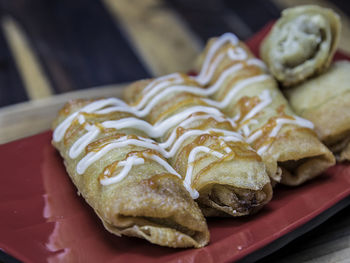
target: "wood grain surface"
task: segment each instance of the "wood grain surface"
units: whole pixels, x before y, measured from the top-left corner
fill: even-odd
[[[72,99],[85,98],[112,97],[120,97],[122,88],[127,84],[119,84],[117,85],[113,85],[85,90],[69,92],[39,100],[33,100],[29,102],[20,103],[5,107],[0,108],[0,144],[39,133],[40,132],[50,129],[53,118],[56,116],[60,108],[62,108],[65,103]]]
[[[339,48],[344,52],[350,54],[350,5],[348,1],[302,0],[234,1],[224,0],[75,0],[0,0],[1,19],[0,36],[0,144],[48,130],[58,110],[67,101],[74,98],[84,98],[120,96],[121,90],[126,84],[139,79],[166,74],[176,71],[188,71],[208,38],[230,31],[245,40],[261,29],[268,22],[278,18],[283,8],[304,4],[316,4],[335,9],[341,16],[343,27]],[[350,208],[348,207],[309,233],[297,239],[275,253],[260,261],[263,262],[350,262]],[[7,256],[6,261],[12,260]]]

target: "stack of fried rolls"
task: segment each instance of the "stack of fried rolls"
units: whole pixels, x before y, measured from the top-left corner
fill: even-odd
[[[332,151],[339,161],[350,160],[350,114],[349,93],[350,89],[349,82],[350,63],[346,61],[334,62],[328,70],[338,43],[341,26],[339,16],[333,10],[311,5],[292,8],[283,11],[282,16],[273,27],[270,33],[264,40],[260,50],[260,54],[267,64],[272,73],[280,83],[294,111],[300,116],[314,122],[315,130],[319,137]],[[289,59],[279,56],[277,52],[283,52]],[[280,63],[283,58],[285,63]]]
[[[94,101],[78,100],[68,103],[60,112],[54,123],[54,132],[53,145],[57,148],[64,159],[68,174],[80,193],[94,210],[107,230],[117,235],[137,236],[159,245],[173,247],[201,247],[209,243],[209,234],[206,222],[197,204],[192,198],[179,175],[169,166],[164,158],[157,150],[157,143],[151,139],[139,129],[134,129],[127,125],[121,129],[108,128],[109,122],[124,122],[131,119],[138,121],[133,115],[129,113],[118,99],[104,99]]]
[[[308,80],[301,84],[291,88],[285,91],[291,105],[297,114],[313,122],[315,126],[315,130],[320,138],[334,153],[339,161],[350,160],[350,61],[338,61],[331,65],[331,67],[323,74]]]
[[[274,181],[289,185],[298,185],[319,175],[335,163],[334,156],[323,143],[321,143],[313,129],[314,125],[309,121],[298,116],[294,113],[283,95],[278,88],[277,82],[267,71],[264,63],[256,58],[242,42],[233,34],[227,33],[218,38],[211,39],[198,61],[198,67],[199,75],[194,78],[206,88],[208,95],[217,102],[211,104],[219,108],[237,124],[236,130],[240,132],[251,145],[261,156],[266,164],[269,175]]]
[[[184,74],[174,74],[158,79],[139,81],[126,88],[124,94],[125,99],[132,107],[137,107],[147,100],[141,110],[146,110],[149,106],[153,107],[145,117],[148,122],[159,129],[152,135],[170,151],[169,162],[174,168],[198,193],[198,202],[205,216],[238,216],[247,215],[257,211],[271,199],[272,193],[270,181],[266,173],[264,164],[261,158],[232,127],[232,121],[220,111],[206,103],[201,97],[188,91],[193,90],[202,91],[197,82]]]
[[[221,216],[230,217],[247,216],[258,211],[272,199],[272,185],[279,183],[292,186],[297,186],[319,175],[336,162],[333,154],[320,140],[332,149],[340,160],[350,160],[350,128],[347,115],[349,85],[337,85],[337,81],[349,83],[350,62],[337,62],[324,74],[304,82],[313,75],[325,71],[329,64],[337,43],[340,25],[338,16],[331,11],[312,6],[307,6],[285,11],[264,43],[261,51],[273,77],[263,62],[255,57],[250,51],[235,35],[228,33],[209,41],[197,64],[198,76],[176,73],[161,77],[134,82],[124,90],[124,100],[113,98],[89,100],[75,100],[66,104],[54,122],[53,145],[59,150],[71,179],[88,204],[93,208],[107,230],[117,235],[133,236],[145,239],[154,244],[171,247],[202,247],[209,243],[209,232],[204,216]],[[298,85],[286,91],[291,107],[278,87],[276,79],[284,86]]]

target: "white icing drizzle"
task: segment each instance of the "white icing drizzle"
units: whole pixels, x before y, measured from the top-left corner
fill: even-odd
[[[112,177],[106,177],[100,180],[100,183],[103,185],[109,185],[120,182],[122,180],[126,177],[134,165],[137,165],[144,164],[144,159],[136,156],[130,156],[124,161],[120,161],[117,166],[118,167],[123,167],[122,171],[117,175]]]
[[[202,106],[193,106],[188,108],[187,108],[182,111],[170,117],[163,122],[164,124],[162,125],[166,125],[166,122],[175,123],[177,124],[184,120],[191,115],[199,112],[206,113],[211,115],[222,116],[222,113],[217,109],[212,107]],[[160,122],[162,121],[158,121],[156,124]]]
[[[223,71],[220,75],[217,81],[211,86],[207,89],[211,91],[210,94],[212,94],[219,90],[224,81],[233,74],[242,69],[243,67],[243,65],[241,64],[236,64]]]
[[[87,145],[93,141],[98,135],[100,131],[98,127],[94,126],[88,125],[85,128],[88,132],[82,136],[77,140],[74,143],[71,147],[69,151],[69,157],[73,159],[78,157],[83,151]]]
[[[150,111],[161,99],[170,94],[177,92],[187,92],[195,95],[202,96],[208,96],[213,94],[218,91],[226,79],[239,70],[243,69],[243,64],[235,64],[229,68],[224,71],[220,76],[218,80],[211,86],[205,89],[195,86],[183,85],[179,85],[184,79],[177,79],[172,83],[167,82],[166,85],[160,82],[157,85],[153,85],[150,90],[141,100],[135,107],[135,109],[140,110],[146,105],[147,105],[144,109],[135,115],[140,117],[147,115]],[[246,86],[256,82],[263,81],[271,77],[268,75],[262,75],[254,77],[238,82],[232,89],[228,97],[226,97],[224,101],[219,102],[209,99],[204,99],[208,104],[215,107],[222,108],[226,107],[237,92]],[[255,64],[259,66],[264,65],[260,60],[253,58],[246,61],[249,64]],[[240,52],[245,52],[242,48]],[[146,104],[149,99],[150,101]],[[214,66],[212,71],[214,71]],[[155,96],[153,95],[158,94]]]
[[[255,65],[261,68],[265,71],[267,71],[267,67],[261,60],[254,58],[248,58],[248,55],[244,49],[238,46],[239,40],[233,33],[226,33],[216,40],[209,50],[207,54],[201,70],[198,76],[191,78],[196,80],[201,85],[205,85],[209,83],[214,74],[215,70],[224,58],[225,54],[222,53],[217,56],[211,64],[213,58],[219,49],[228,42],[234,47],[228,48],[227,54],[230,59],[234,61],[245,61],[249,65]],[[167,87],[171,86],[172,92],[186,91],[196,95],[207,96],[214,94],[220,87],[225,79],[237,71],[243,68],[243,63],[238,63],[222,73],[220,76],[218,81],[212,86],[206,89],[190,86],[179,85],[183,80],[180,74],[176,73],[153,80],[142,92],[146,93],[136,107],[137,109],[141,109],[151,97]],[[162,98],[168,93],[167,93],[157,95]],[[171,82],[170,79],[174,79]]]
[[[222,73],[217,81],[211,86],[205,89],[195,86],[171,84],[163,85],[160,83],[152,88],[149,93],[146,94],[139,104],[135,106],[140,110],[152,96],[148,96],[148,94],[152,93],[152,95],[157,94],[149,101],[147,105],[137,116],[143,116],[147,115],[150,111],[161,99],[170,94],[177,92],[187,92],[195,95],[202,96],[208,96],[213,94],[218,91],[226,79],[236,72],[243,68],[243,64],[237,64],[227,69]],[[219,102],[209,99],[204,99],[209,105],[214,106],[218,108],[222,108],[226,107],[237,92],[246,86],[258,82],[263,81],[271,77],[268,75],[261,75],[253,77],[241,81],[234,86],[229,94],[223,101]],[[256,62],[256,59],[252,59],[252,64]],[[137,106],[142,104],[142,107]],[[244,52],[243,48],[241,52]],[[176,83],[179,83],[177,79]]]
[[[127,136],[124,136],[111,142],[105,146],[100,150],[96,152],[90,152],[79,161],[77,165],[76,170],[78,174],[83,174],[90,165],[101,158],[110,151],[117,148],[125,147],[129,145],[137,146],[147,148],[158,151],[160,153],[166,158],[170,158],[174,156],[180,147],[183,142],[187,139],[192,136],[197,136],[205,134],[216,133],[221,133],[225,136],[229,136],[229,141],[242,141],[242,137],[235,132],[225,130],[217,129],[209,129],[207,130],[189,130],[184,133],[177,139],[171,136],[170,136],[168,140],[162,144],[158,144],[154,141],[150,139],[139,137],[136,139],[128,139]],[[165,150],[172,146],[169,151]]]
[[[186,171],[186,175],[184,181],[186,184],[190,185],[192,182],[193,165],[196,159],[196,156],[199,152],[203,152],[214,155],[215,156],[220,159],[224,156],[222,153],[215,151],[214,151],[207,147],[203,146],[198,146],[194,148],[193,148],[190,153],[188,159],[188,166]]]
[[[138,129],[144,131],[147,135],[155,137],[163,137],[165,134],[171,127],[166,127],[160,130],[159,127],[164,127],[164,125],[160,126],[159,125],[151,126],[148,122],[135,118],[131,117],[113,121],[106,121],[100,124],[105,128],[113,128],[118,129],[129,128]],[[78,157],[84,150],[86,146],[90,143],[99,135],[100,129],[96,126],[90,125],[86,125],[88,132],[74,142],[69,151],[69,156],[73,159]],[[229,121],[229,119],[218,116],[205,114],[207,115],[203,115],[191,116],[183,121],[178,126],[185,128],[194,121],[204,119],[212,118],[219,122]],[[172,145],[176,138],[176,129],[174,129],[169,137],[166,142],[159,144],[165,149]],[[236,137],[240,140],[244,140],[238,133],[234,132],[230,132],[226,130],[215,129],[211,129],[210,132],[219,132],[232,135]],[[203,134],[208,131],[203,131],[202,130]]]
[[[246,137],[246,142],[250,144],[252,143],[262,135],[262,130],[258,130],[252,134],[248,137]]]
[[[240,119],[240,115],[241,115],[239,111],[233,118],[231,118],[234,123],[238,120]]]
[[[150,83],[142,90],[142,93],[146,93],[148,90],[153,88],[156,84],[156,83],[161,82],[169,81],[171,79],[177,79],[181,78],[180,74],[176,73],[171,73],[173,74],[170,74],[156,78]]]
[[[187,130],[178,138],[176,138],[176,129],[174,129],[169,137],[164,143],[158,144],[150,139],[139,137],[136,139],[127,139],[127,136],[122,137],[108,144],[98,151],[89,153],[78,162],[76,169],[78,174],[83,174],[90,165],[101,158],[110,151],[114,149],[131,145],[142,147],[155,150],[162,154],[166,159],[174,156],[185,140],[192,136],[198,136],[203,134],[220,133],[224,135],[218,138],[227,141],[241,141],[242,137],[236,132],[219,129],[197,130]],[[176,115],[158,123],[153,126],[142,120],[132,117],[114,121],[106,121],[100,124],[106,128],[110,128],[121,129],[129,127],[142,130],[149,134],[152,134],[161,137],[173,126],[179,123],[185,126],[189,125],[191,120],[192,121],[211,117],[219,121],[227,121],[221,116],[211,115],[212,113],[221,114],[218,110],[213,108],[200,106],[193,106]],[[70,158],[76,158],[84,149],[99,133],[99,129],[97,126],[85,125],[88,132],[77,140],[72,146],[69,152]],[[128,173],[133,165],[142,164],[141,158],[130,158],[124,163],[120,162],[119,166],[124,166],[119,175],[115,177],[102,179],[101,183],[105,185],[120,182]],[[198,193],[188,183],[191,177],[192,172],[187,171],[186,176],[187,180],[183,180],[186,188],[190,193],[193,198],[198,198]],[[213,151],[206,147],[200,145],[201,152],[205,148],[208,153],[212,153],[217,157],[220,153]],[[192,116],[190,115],[199,111],[208,113],[205,115]],[[225,146],[225,150],[228,154],[231,150]],[[153,159],[159,162],[161,158],[154,157]],[[188,169],[191,171],[194,169],[189,165]],[[166,151],[170,146],[172,146],[170,150]],[[81,115],[81,119],[83,122],[83,116]],[[196,146],[192,151],[197,148]],[[169,171],[169,166],[167,170]]]
[[[163,153],[165,154],[163,155],[167,158],[173,157],[180,147],[183,142],[187,139],[192,136],[198,136],[206,134],[217,133],[221,133],[225,136],[219,136],[219,138],[226,138],[226,136],[230,136],[231,141],[235,140],[236,141],[242,141],[243,139],[238,133],[230,131],[218,129],[215,129],[211,128],[213,129],[203,130],[189,130],[184,133],[178,138],[175,141],[174,137],[170,136],[168,140],[165,142],[160,144],[160,148],[161,147],[167,146],[167,148],[171,146],[172,145],[171,151]]]
[[[231,74],[241,69],[243,66],[241,63],[230,68],[224,72],[216,83],[207,89],[204,89],[193,86],[181,85],[173,86],[181,83],[183,80],[180,74],[176,73],[161,77],[154,80],[143,89],[143,93],[146,93],[141,100],[136,106],[131,107],[122,101],[114,98],[96,101],[84,107],[78,111],[72,114],[61,123],[54,131],[54,141],[58,142],[63,138],[64,134],[74,119],[78,116],[80,124],[82,124],[82,119],[79,113],[82,112],[101,114],[105,114],[116,111],[120,111],[132,113],[138,117],[145,117],[151,110],[162,98],[170,93],[184,91],[203,96],[207,96],[216,92],[220,87],[225,79]],[[210,50],[203,68],[209,68],[211,58],[222,45],[229,41],[234,45],[238,45],[238,39],[234,34],[226,33],[217,41],[216,41]],[[261,78],[241,82],[233,89],[223,102],[214,102],[216,101],[206,99],[206,102],[211,105],[221,108],[225,107],[229,103],[231,98],[241,89],[245,86],[256,81],[260,81],[264,79],[264,77],[259,77]],[[245,59],[248,57],[242,48],[238,48],[234,50],[230,49],[229,56],[233,59]],[[91,139],[89,140],[80,140],[86,143],[91,140],[98,135],[98,131],[90,132],[89,130],[85,138]],[[72,158],[76,157],[77,153],[76,149],[84,148],[83,144],[79,141],[70,154]],[[258,64],[256,59],[250,59],[247,63]],[[156,93],[172,85],[172,88],[163,91],[158,94]],[[209,70],[213,72],[215,69],[214,64]],[[216,63],[221,62],[218,58]]]
[[[227,43],[230,43],[233,47],[228,48],[227,54],[230,59],[234,61],[245,61],[246,59],[248,65],[255,65],[261,68],[266,71],[267,69],[266,65],[260,60],[255,58],[248,59],[248,55],[244,49],[238,46],[240,40],[234,34],[230,33],[225,33],[214,42],[210,48],[207,53],[200,72],[195,78],[199,84],[203,85],[207,85],[212,77],[216,68],[224,58],[224,53],[219,54],[212,62],[214,56],[221,47]]]
[[[157,155],[143,152],[142,153],[143,158],[133,155],[134,156],[129,156],[126,160],[118,162],[117,167],[123,167],[123,169],[116,176],[110,177],[105,177],[101,179],[100,178],[100,183],[105,186],[117,183],[123,180],[128,174],[132,168],[133,166],[138,165],[144,164],[145,160],[144,158],[150,159],[157,162],[160,165],[164,168],[171,174],[175,175],[179,178],[182,179],[182,178],[167,162]],[[197,199],[199,197],[199,193],[195,189],[191,188],[190,184],[189,184],[183,180],[183,184],[186,189],[190,194],[193,199]]]
[[[220,129],[198,130],[188,130],[176,139],[176,129],[174,129],[171,136],[163,144],[157,144],[152,140],[145,138],[129,139],[125,136],[114,141],[106,145],[100,150],[96,152],[90,152],[78,162],[76,169],[78,174],[83,174],[90,165],[101,158],[110,151],[116,148],[132,145],[155,150],[161,153],[165,158],[169,158],[175,155],[182,143],[191,136],[214,133],[220,133],[224,135],[219,137],[220,140],[227,141],[239,141],[243,139],[238,133]],[[142,120],[132,117],[122,119],[113,121],[106,121],[99,124],[105,128],[113,128],[117,129],[130,128],[139,129],[154,137],[161,137],[170,129],[174,126],[181,124],[185,127],[189,125],[196,120],[212,118],[220,122],[224,121],[228,121],[233,124],[229,119],[223,117],[222,113],[215,108],[202,106],[193,106],[165,120],[157,122],[154,126]],[[85,123],[85,118],[82,112],[101,114],[106,114],[117,110],[126,111],[118,100],[100,100],[87,105],[80,110],[72,114],[56,129],[54,139],[61,140],[65,132],[76,117],[81,125],[83,125],[87,132],[73,143],[69,151],[70,158],[76,158],[81,154],[88,144],[92,142],[97,137],[100,132],[100,128],[96,126]],[[144,160],[141,158],[133,156],[117,164],[123,168],[119,174],[111,178],[105,178],[101,180],[101,184],[106,185],[119,182],[125,178],[134,165],[143,164]],[[193,167],[189,164],[184,182],[184,186],[189,192],[193,198],[198,198],[198,192],[191,188],[189,181],[191,181]],[[174,174],[175,170],[162,159],[152,155],[150,158],[158,162],[170,172]],[[200,151],[204,151],[215,156],[224,156],[220,153],[212,150],[204,146],[200,146]],[[198,151],[196,146],[192,151],[192,159]],[[225,152],[229,153],[232,150],[228,147],[224,147]],[[199,112],[206,114],[202,115],[192,115]],[[132,113],[134,111],[127,108],[127,111]],[[172,146],[170,150],[166,151],[170,146]]]
[[[132,108],[120,99],[112,98],[95,101],[85,106],[79,110],[73,113],[69,116],[62,122],[58,125],[53,134],[53,138],[55,142],[61,141],[65,133],[75,118],[78,118],[79,123],[81,124],[85,121],[84,117],[79,114],[84,112],[87,113],[105,114],[116,111],[127,112],[132,113],[139,117],[142,116],[146,116],[156,104],[162,97],[161,96],[157,96],[152,99],[144,110],[138,111]],[[222,116],[221,112],[215,108],[203,106],[194,106],[178,114],[171,117],[171,120],[165,121],[156,128],[165,129],[170,125],[168,129],[175,125],[179,122],[186,118],[190,115],[197,112],[202,112],[218,116]],[[164,93],[159,95],[164,95],[165,91]],[[113,106],[108,108],[107,106]]]
[[[249,136],[250,133],[250,129],[248,125],[250,124],[248,123],[244,125],[243,125],[240,130],[241,134],[242,132],[245,137]]]
[[[229,33],[225,33],[213,43],[211,47],[208,51],[202,66],[202,70],[196,78],[197,81],[202,85],[206,85],[209,81],[211,77],[211,73],[210,75],[208,74],[210,77],[204,75],[208,72],[208,70],[211,62],[216,53],[225,43],[229,42],[234,46],[235,46],[239,43],[239,39],[233,34]],[[217,63],[221,62],[222,58],[216,62]]]
[[[83,125],[85,121],[85,117],[82,115],[78,114],[77,118],[79,123],[79,124]]]
[[[183,77],[177,73],[172,74],[155,79],[144,88],[142,92],[144,96],[136,105],[130,106],[118,99],[113,98],[95,101],[74,112],[58,125],[53,134],[54,141],[60,141],[73,121],[77,118],[80,124],[85,126],[86,133],[73,143],[69,151],[70,158],[77,158],[86,147],[90,143],[99,135],[101,129],[97,126],[85,123],[85,119],[82,113],[105,114],[118,111],[131,113],[138,117],[145,117],[164,97],[176,92],[187,92],[201,96],[208,96],[217,92],[226,79],[243,68],[243,64],[239,63],[225,70],[214,84],[205,90],[196,86],[182,85],[184,81]],[[97,152],[90,152],[79,161],[76,168],[77,174],[83,174],[90,165],[101,158],[107,153],[114,149],[131,145],[155,150],[167,158],[173,157],[183,142],[192,136],[215,133],[223,135],[218,137],[221,145],[227,155],[232,151],[225,143],[229,141],[243,141],[242,136],[235,132],[219,129],[197,130],[187,130],[177,138],[176,128],[174,128],[167,140],[159,144],[150,139],[139,137],[132,139],[124,136],[109,143]],[[140,129],[153,138],[163,137],[174,126],[186,128],[195,121],[203,119],[214,118],[217,122],[229,121],[232,126],[236,126],[235,121],[240,118],[240,113],[232,119],[225,118],[217,108],[204,106],[192,106],[164,120],[159,120],[153,126],[145,121],[132,117],[111,121],[101,122],[101,127],[120,129],[127,128]],[[220,54],[210,63],[219,48],[228,41],[234,46],[238,44],[237,36],[228,33],[219,38],[211,47],[203,64],[202,70],[198,76],[193,79],[203,85],[209,82],[219,64],[223,59],[225,54]],[[117,167],[123,167],[121,171],[117,176],[101,179],[101,184],[107,185],[119,182],[125,178],[134,165],[143,164],[146,157],[157,162],[169,172],[181,178],[179,174],[164,160],[157,155],[142,153],[144,158],[135,156],[130,156],[125,160],[118,163]],[[197,154],[201,152],[213,155],[218,158],[223,158],[224,154],[213,150],[205,146],[197,146],[192,149],[188,158],[188,165],[183,183],[193,198],[197,198],[199,193],[191,187],[193,167]],[[270,76],[262,74],[238,82],[224,99],[218,102],[208,99],[202,99],[207,103],[218,108],[223,108],[227,106],[235,95],[242,89],[251,84],[267,80]],[[248,59],[248,55],[243,48],[238,47],[228,49],[227,54],[230,59],[240,61],[245,60],[248,65],[256,65],[266,70],[265,64],[259,60],[254,58]],[[280,118],[276,120],[277,125],[271,132],[269,136],[274,138],[284,124],[294,124],[304,127],[312,128],[310,122],[295,116],[293,120]],[[249,120],[248,124],[255,115],[273,101],[266,89],[260,96],[261,102],[257,105],[244,117],[244,121]],[[262,135],[262,130],[251,133],[247,124],[242,129],[250,144]],[[270,146],[266,145],[257,150],[260,155]],[[193,115],[196,113],[205,113],[201,115]]]
[[[151,141],[150,139],[145,140],[145,138],[139,137],[136,139],[128,139],[126,135],[106,145],[98,151],[94,152],[90,152],[79,161],[76,169],[78,174],[83,174],[90,165],[100,159],[111,150],[130,145],[141,147],[158,151],[166,158],[169,158],[175,154],[181,144],[179,141],[183,142],[187,137],[205,133],[205,131],[195,130],[190,130],[188,135],[183,134],[184,137],[176,141],[176,142],[170,151],[166,151],[156,143]],[[193,198],[198,198],[198,192],[191,188],[191,181],[193,168],[191,164],[195,159],[196,154],[200,151],[208,153],[220,158],[224,156],[223,154],[212,150],[205,146],[199,146],[193,148],[190,153],[188,161],[189,165],[186,172],[186,176],[184,182],[184,186],[190,193]],[[141,160],[135,156],[128,157],[126,161],[120,162],[119,161],[118,166],[124,166],[121,172],[116,176],[109,178],[102,179],[101,182],[103,185],[107,185],[121,181],[128,173],[131,169],[133,165],[144,164]],[[169,172],[179,176],[174,169],[161,158],[155,155],[148,156],[149,157],[164,167]]]
[[[220,141],[220,145],[224,150],[227,154],[228,153],[232,152],[231,148],[227,146],[226,142],[227,141],[223,139],[227,137],[222,137],[224,138],[219,138],[221,139]]]
[[[314,127],[313,123],[307,120],[294,115],[294,117],[293,115],[294,120],[282,118],[277,119],[276,121],[277,125],[274,127],[269,136],[271,137],[275,137],[284,124],[293,124],[302,127],[313,129]]]
[[[109,99],[98,100],[91,103],[83,107],[79,110],[73,113],[58,125],[54,131],[53,136],[54,141],[57,142],[61,141],[66,131],[69,127],[75,118],[82,112],[88,113],[92,113],[100,109],[110,105],[115,105],[124,106],[119,108],[122,108],[126,110],[120,110],[123,111],[128,110],[128,107],[129,108],[127,104],[121,100],[116,98],[107,98]],[[82,124],[81,119],[79,119],[80,124]]]
[[[79,114],[83,112],[89,113],[104,114],[116,111],[127,112],[132,113],[137,116],[140,117],[146,116],[152,109],[164,96],[173,91],[174,90],[168,89],[151,99],[151,100],[143,110],[139,111],[131,107],[121,100],[114,98],[112,98],[95,101],[85,106],[79,110],[73,113],[69,116],[62,122],[58,125],[53,134],[53,138],[55,142],[59,142],[63,137],[66,131],[77,116],[81,125],[84,121],[83,117]],[[170,125],[174,126],[179,122],[188,117],[188,115],[198,112],[208,113],[213,115],[222,116],[221,112],[215,108],[203,106],[195,106],[171,117],[171,120],[165,121],[161,124],[159,124],[157,128],[164,129]],[[196,87],[197,91],[201,89]],[[113,106],[108,108],[107,106]],[[175,123],[172,121],[177,121]]]
[[[230,48],[227,53],[228,53],[228,56],[233,60],[246,60],[248,57],[247,53],[245,52],[243,48],[240,47],[236,47],[235,49]]]
[[[112,105],[105,108],[98,110],[94,111],[95,114],[99,114],[101,115],[110,113],[115,112],[125,112],[133,114],[137,116],[143,116],[137,111],[136,111],[132,108],[128,106],[127,107],[123,106],[114,106]]]
[[[209,83],[214,73],[215,69],[222,60],[224,56],[218,55],[216,60],[211,63],[216,53],[222,46],[228,42],[233,46],[237,46],[239,41],[237,37],[234,34],[226,33],[216,40],[212,45],[208,51],[200,73],[196,78],[196,79],[200,84],[205,85]],[[242,120],[242,123],[247,122],[240,128],[240,132],[245,136],[247,142],[251,144],[263,134],[262,130],[256,130],[255,132],[251,133],[249,126],[255,120],[251,119],[255,116],[272,102],[272,99],[268,90],[264,90],[259,96],[261,101],[246,114]],[[269,75],[262,74],[260,75],[251,77],[239,82],[234,86],[231,89],[222,101],[217,102],[209,99],[203,99],[210,105],[219,108],[225,108],[239,91],[248,85],[269,79]],[[266,65],[261,60],[254,58],[248,59],[248,55],[243,48],[239,47],[229,48],[227,54],[230,59],[234,61],[241,61],[245,60],[248,65],[254,65],[259,67],[266,72],[268,71]],[[304,119],[297,116],[293,116],[294,120],[283,118],[276,119],[276,125],[270,133],[268,137],[276,137],[283,125],[290,124],[313,129],[313,124],[307,120]],[[213,93],[209,92],[207,93],[212,94],[217,91],[219,87],[223,85],[224,81],[237,71],[243,68],[243,63],[239,63],[232,66],[221,73],[217,81],[210,87],[207,90],[213,91]],[[264,145],[257,150],[258,154],[263,154],[268,149],[270,145]],[[235,122],[241,117],[240,112],[231,120]],[[216,66],[210,68],[210,64],[215,65]]]
[[[158,156],[153,154],[151,154],[143,153],[144,156],[153,160],[157,162],[162,166],[171,174],[173,174],[177,176],[181,179],[183,178],[177,173],[175,169],[171,166],[164,160]],[[187,181],[183,180],[183,184],[186,189],[190,194],[193,199],[197,199],[199,196],[199,194],[197,190],[196,190],[191,187],[191,181],[189,184]]]
[[[83,174],[90,165],[100,159],[107,153],[112,150],[117,148],[124,147],[131,145],[141,147],[147,148],[158,151],[162,151],[160,147],[154,142],[155,143],[148,141],[150,140],[143,140],[146,138],[139,137],[136,139],[128,139],[126,135],[104,146],[101,150],[94,152],[90,152],[86,155],[79,161],[77,165],[76,170],[78,174]]]
[[[219,122],[229,121],[229,119],[223,117],[207,114],[203,115],[201,115],[191,116],[180,123],[179,123],[177,127],[188,128],[189,128],[190,124],[198,120],[212,118]],[[177,136],[177,128],[173,129],[170,135],[166,141],[162,143],[160,143],[160,146],[166,149],[167,148],[171,146],[174,142]],[[239,133],[238,133],[231,131],[216,129],[208,129],[210,130],[202,131],[204,135],[205,132],[215,132],[215,131],[220,133],[222,132],[226,134],[229,134],[240,139],[241,140],[243,140]],[[190,131],[186,131],[187,134]],[[233,124],[230,121],[231,125]]]
[[[161,120],[152,125],[145,121],[133,117],[127,118],[122,119],[114,121],[106,121],[102,123],[102,127],[120,129],[127,128],[131,128],[138,129],[144,131],[148,135],[153,138],[158,138],[164,136],[166,132],[186,119],[193,114],[200,112],[207,113],[207,119],[209,115],[210,116],[214,116],[218,118],[222,118],[222,113],[217,109],[211,107],[201,106],[194,106],[183,110],[183,111],[164,120]]]
[[[156,85],[156,83],[157,82],[153,81],[141,92],[146,93],[139,102],[135,105],[135,109],[141,110],[139,109],[141,109],[146,105],[147,101],[155,95],[161,90],[162,90],[171,85],[177,85],[182,83],[183,81],[183,79],[180,74],[176,74],[176,76],[172,81],[168,80],[163,82],[161,82]],[[148,92],[146,91],[151,90]]]
[[[178,125],[184,128],[187,128],[191,126],[190,124],[192,124],[197,121],[200,120],[207,119],[211,118],[220,123],[221,122],[229,122],[233,128],[234,127],[237,125],[231,120],[233,119],[228,118],[225,116],[224,115],[220,116],[209,114],[203,114],[201,115],[193,115],[186,119]]]
[[[258,121],[252,118],[261,111],[272,102],[272,99],[268,90],[264,90],[259,96],[260,102],[256,105],[245,115],[241,121],[241,123],[245,123],[239,128],[239,132],[243,134],[246,139],[247,137],[247,142],[250,141],[248,136],[252,133],[249,127],[250,124],[258,124]],[[240,116],[240,113],[237,115],[235,116]]]
[[[268,69],[266,65],[262,60],[255,58],[250,58],[250,59],[246,61],[248,65],[254,65],[259,67],[265,71],[266,72],[268,72]]]
[[[147,122],[143,120],[133,117],[127,117],[129,118],[124,118],[117,120],[109,121],[105,121],[101,123],[102,126],[106,128],[123,129],[127,128],[131,128],[144,131],[146,134],[150,136],[155,131],[157,127],[153,126]]]
[[[254,116],[262,110],[272,102],[272,99],[268,90],[264,90],[259,96],[260,102],[249,111],[247,115],[242,119],[242,123],[243,122],[254,117]]]
[[[257,153],[261,156],[265,151],[266,153],[266,151],[270,146],[270,144],[266,144],[268,145],[264,145],[257,150]]]
[[[201,72],[196,77],[192,77],[192,79],[194,79],[201,85],[205,85],[209,82],[213,75],[215,71],[215,70],[223,59],[225,54],[224,53],[220,53],[214,60],[213,63],[210,64],[209,69],[206,69],[203,65]]]
[[[291,116],[295,119],[279,118],[278,118],[274,121],[276,121],[276,125],[269,134],[268,137],[272,138],[277,136],[281,128],[286,124],[296,125],[302,127],[313,129],[314,127],[313,123],[307,120],[294,115],[295,116]],[[259,129],[246,138],[246,141],[250,144],[252,143],[263,135],[263,131]],[[264,145],[258,149],[257,148],[257,153],[260,155],[264,153],[269,148],[270,144],[266,145]]]
[[[255,83],[264,81],[271,78],[271,76],[267,75],[263,74],[265,75],[260,75],[245,79],[237,83],[230,91],[225,97],[226,98],[221,101],[215,101],[208,99],[202,99],[210,105],[219,108],[224,108],[229,105],[229,104],[237,93],[242,89],[246,87]]]

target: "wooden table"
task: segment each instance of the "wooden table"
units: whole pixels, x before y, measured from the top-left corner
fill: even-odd
[[[48,129],[59,108],[69,99],[111,96],[119,96],[123,86],[137,79],[162,75],[173,72],[189,70],[208,38],[229,31],[236,33],[243,40],[248,39],[268,22],[279,17],[281,9],[295,5],[312,3],[333,8],[341,15],[343,27],[339,48],[344,52],[350,54],[350,5],[345,1],[337,0],[333,1],[299,0],[242,1],[216,0],[203,1],[199,0],[164,0],[50,0],[1,0],[0,57],[0,144],[41,132]],[[350,261],[350,208],[348,207],[314,230],[292,242],[284,248],[261,261],[265,262],[316,262]]]

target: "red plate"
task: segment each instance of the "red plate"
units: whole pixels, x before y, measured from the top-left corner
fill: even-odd
[[[224,262],[250,257],[256,259],[280,247],[292,239],[320,223],[335,212],[334,207],[340,208],[348,204],[350,192],[350,165],[337,165],[313,181],[297,188],[277,187],[273,200],[258,214],[250,217],[235,219],[208,219],[211,236],[210,245],[200,249],[172,249],[153,245],[141,239],[115,236],[107,232],[91,208],[78,195],[66,172],[60,156],[51,145],[51,131],[36,135],[0,146],[0,155],[2,175],[0,189],[0,249],[22,261],[30,262],[153,262]],[[270,27],[267,27],[247,43],[256,51],[258,44]]]

